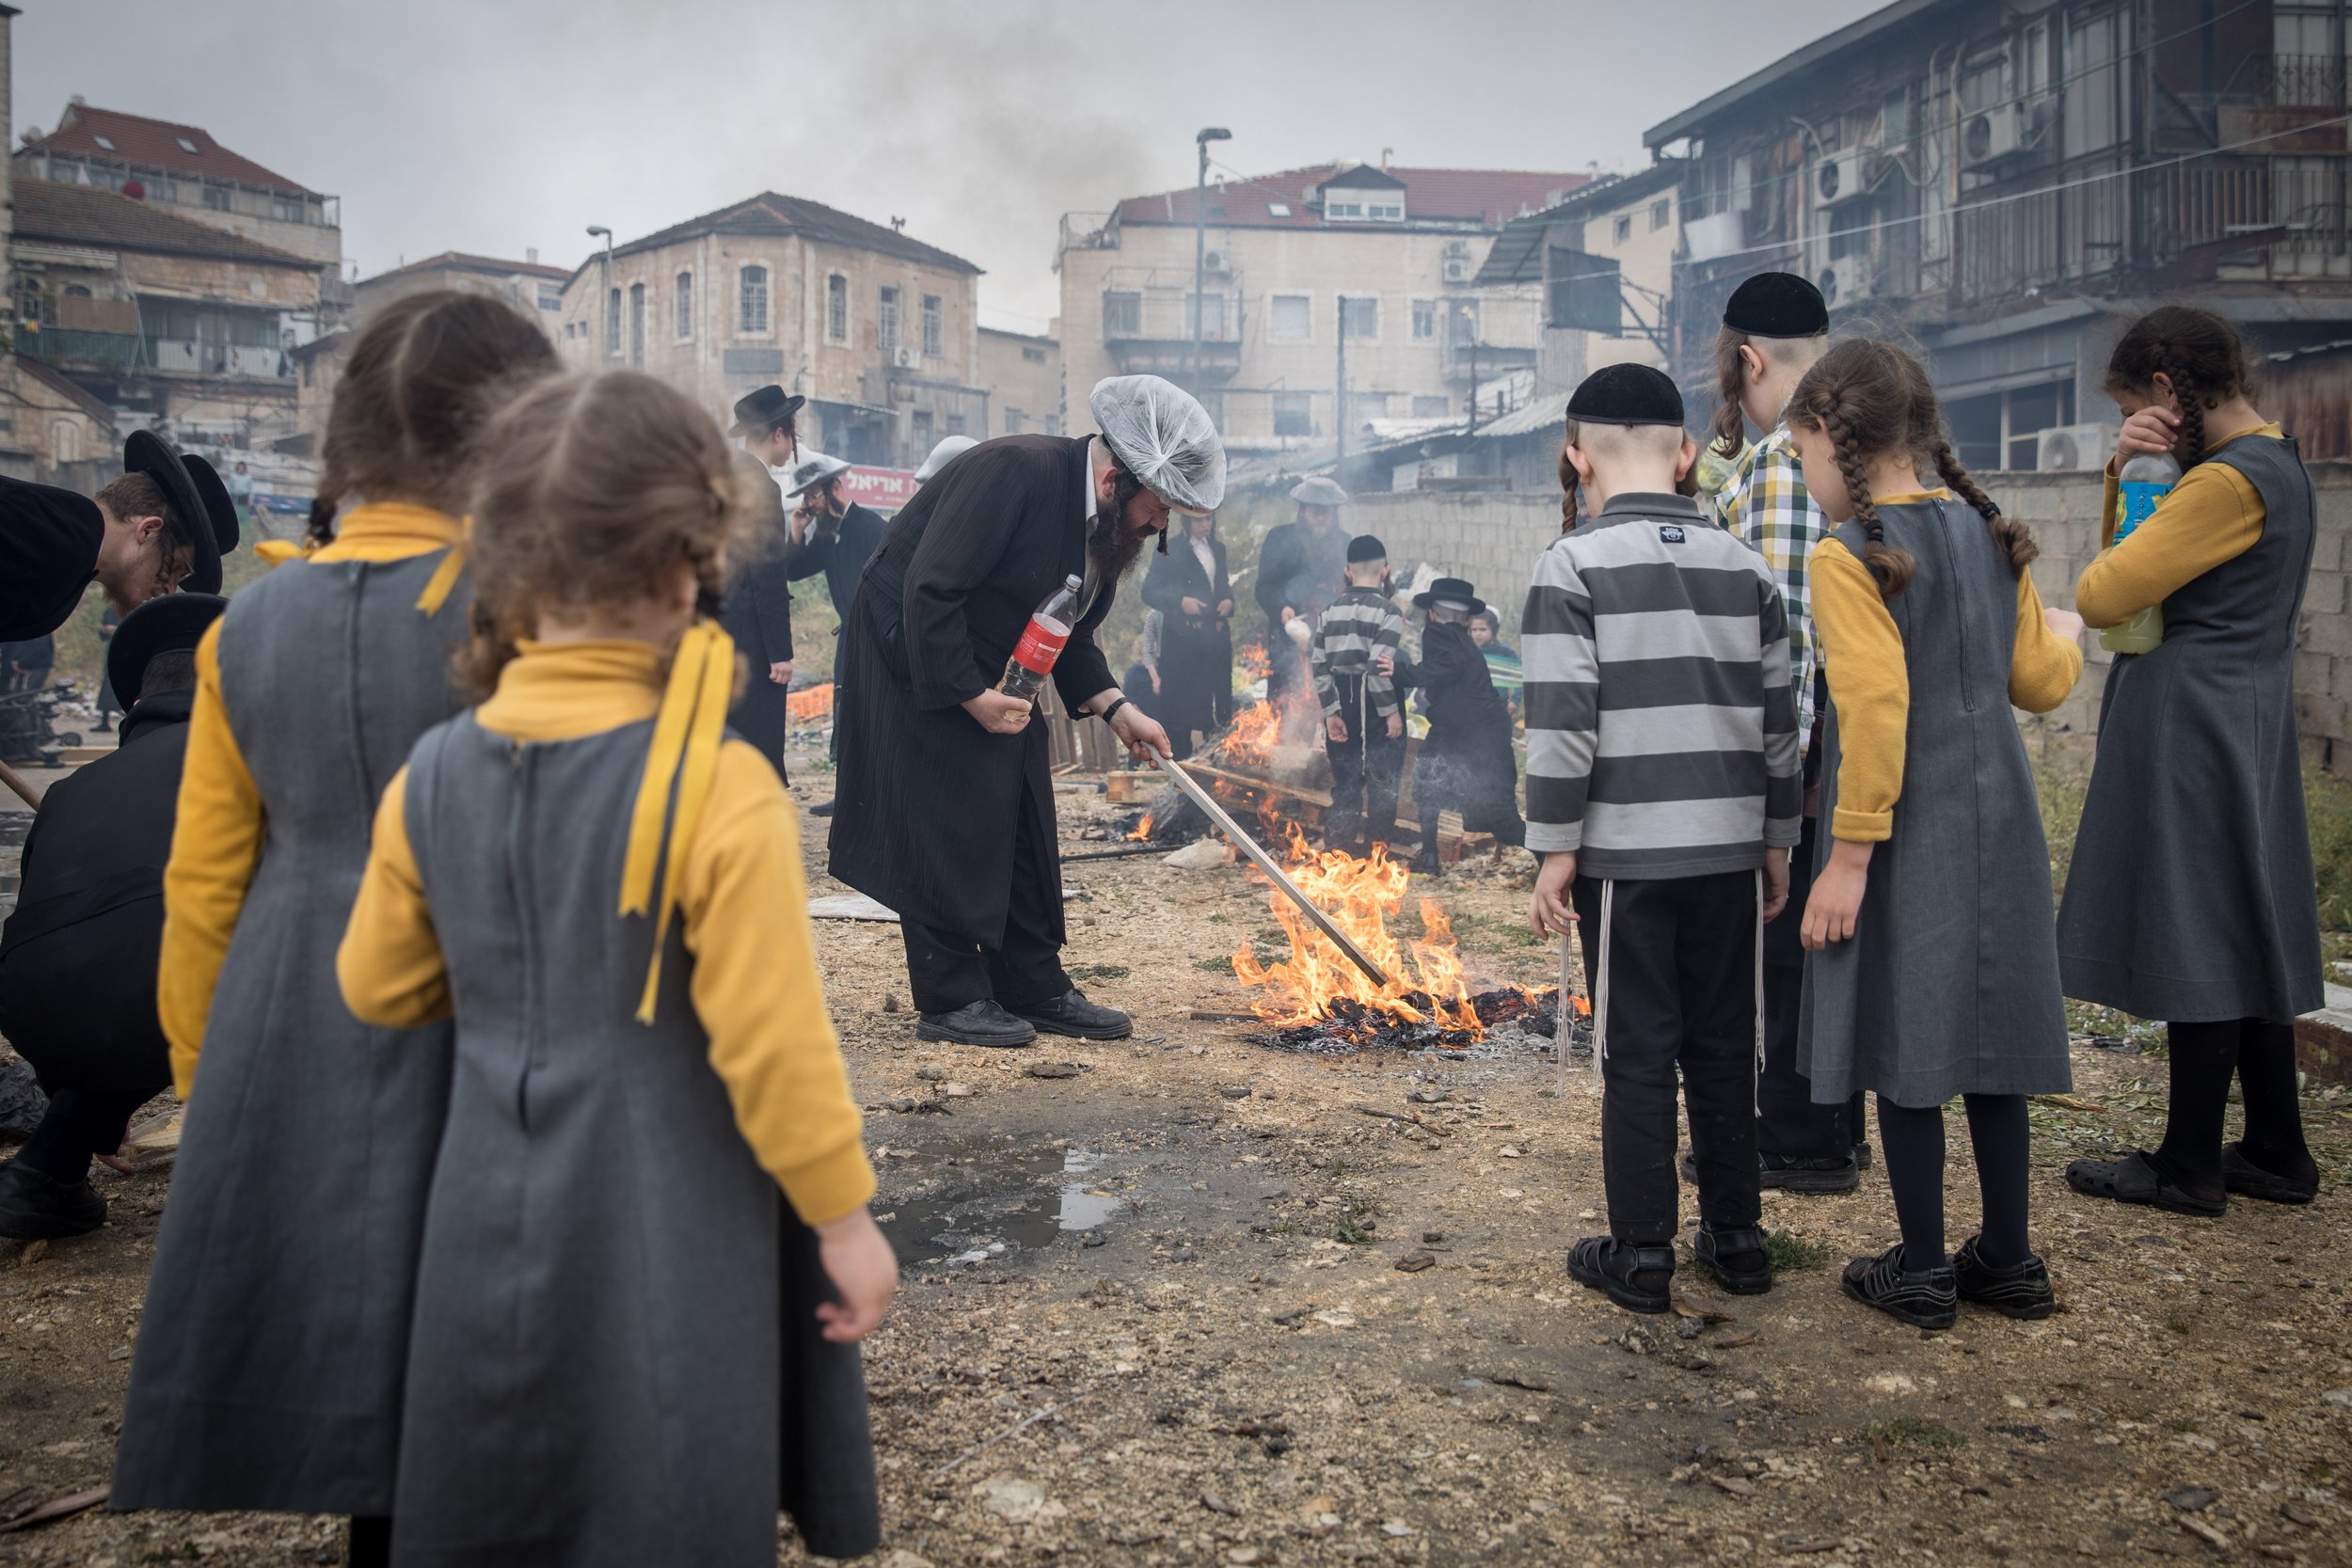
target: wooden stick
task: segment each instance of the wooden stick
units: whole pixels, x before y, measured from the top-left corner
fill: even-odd
[[[958,1457],[931,1472],[931,1479],[935,1480],[951,1472],[987,1448],[1073,1405],[1089,1398],[1095,1390],[1089,1389],[1061,1402],[1036,1412],[1010,1427],[968,1448]]]
[[[1383,990],[1391,985],[1391,977],[1288,878],[1272,857],[1181,766],[1163,753],[1150,753],[1157,766],[1284,894],[1288,895],[1356,966]]]
[[[0,763],[0,782],[4,784],[36,811],[42,805],[43,793],[26,781],[10,767],[5,763]]]

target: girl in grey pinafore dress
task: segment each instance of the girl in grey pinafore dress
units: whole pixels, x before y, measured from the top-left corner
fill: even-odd
[[[1807,958],[1798,1062],[1817,1103],[1836,1104],[1858,1088],[1876,1091],[1883,1150],[1904,1239],[1879,1258],[1855,1259],[1841,1281],[1849,1296],[1922,1327],[1949,1326],[1963,1297],[2016,1318],[2046,1317],[2056,1307],[2046,1270],[2027,1243],[2027,1095],[2065,1090],[2072,1082],[2052,922],[2049,864],[2028,762],[2011,707],[2054,708],[2080,676],[2081,652],[2047,624],[2028,569],[2030,539],[2000,515],[1950,451],[1923,368],[1892,346],[1855,339],[1832,349],[1802,380],[1788,408],[1809,490],[1837,526],[1812,554],[1816,620],[1830,693],[1820,816],[1829,826],[1804,927]],[[1982,1230],[1950,1258],[1945,1253],[1943,1105],[1964,1095],[1985,1211]],[[1868,496],[1865,470],[1908,472],[1917,452],[1931,453],[1948,489]],[[1895,752],[1847,753],[1861,736]],[[1883,677],[1899,660],[1908,697]],[[1855,906],[1855,863],[1867,860]],[[1870,799],[1841,799],[1864,784]],[[1888,736],[1899,703],[1901,733]]]
[[[381,1562],[392,1497],[418,1238],[447,1100],[452,1044],[446,1024],[391,1031],[360,1024],[342,1005],[335,949],[358,892],[378,796],[421,733],[464,707],[450,658],[468,634],[471,600],[459,518],[474,398],[494,385],[554,369],[553,348],[533,322],[483,296],[429,291],[387,305],[358,334],[330,412],[310,555],[236,594],[215,632],[217,678],[207,690],[203,664],[167,889],[161,994],[186,994],[183,1020],[165,1009],[188,1110],[148,1291],[113,1479],[112,1506],[352,1514],[354,1562]],[[224,865],[220,843],[254,843],[249,864]]]
[[[2196,417],[2187,445],[2201,457],[2128,542],[2086,570],[2078,597],[2104,621],[2132,613],[2151,577],[2129,566],[2165,565],[2154,580],[2172,580],[2254,531],[2250,544],[2174,588],[2161,599],[2162,641],[2149,653],[2115,657],[2106,688],[2094,765],[2058,926],[2067,994],[2169,1023],[2170,1091],[2166,1134],[2157,1150],[2070,1165],[2068,1179],[2082,1193],[2200,1215],[2223,1213],[2229,1194],[2298,1205],[2313,1199],[2319,1180],[2300,1127],[2294,1019],[2324,1004],[2319,932],[2293,687],[2296,631],[2317,535],[2313,491],[2294,442],[2246,403],[2247,367],[2233,329],[2211,313],[2173,306],[2137,321],[2113,351],[2108,388],[2130,416],[2158,402],[2150,381],[2161,373],[2177,395],[2172,407]],[[2244,1085],[2245,1138],[2224,1148],[2222,1124],[2233,1075]],[[2204,451],[2207,429],[2237,433]]]

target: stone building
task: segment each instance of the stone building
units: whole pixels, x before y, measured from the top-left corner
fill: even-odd
[[[1060,346],[1056,339],[982,327],[978,333],[979,384],[987,390],[989,405],[985,427],[969,433],[982,437],[1025,433],[1062,434],[1064,427],[1060,412],[1063,401]]]
[[[23,355],[0,354],[0,388],[6,388],[5,408],[0,408],[0,474],[87,492],[97,489],[119,470],[120,445],[112,410],[56,369]]]
[[[588,257],[564,286],[558,345],[571,365],[640,367],[689,393],[718,416],[755,387],[773,382],[808,398],[801,430],[804,442],[861,465],[912,468],[942,436],[988,430],[988,396],[980,378],[977,298],[977,266],[898,230],[803,198],[767,192]]]
[[[539,263],[537,251],[532,248],[521,261],[447,251],[358,281],[353,287],[352,326],[361,325],[376,307],[410,293],[431,290],[448,290],[483,294],[504,301],[541,325],[552,341],[561,338],[564,284],[573,277],[571,270]]]
[[[1669,365],[1673,269],[1679,246],[1679,160],[1666,160],[1630,176],[1608,175],[1581,187],[1557,205],[1511,222],[1486,256],[1474,282],[1482,289],[1518,290],[1539,284],[1543,300],[1538,379],[1549,390],[1572,389],[1587,373],[1613,363],[1634,362],[1663,368]]]
[[[1472,284],[1498,234],[1511,219],[1556,204],[1587,181],[1585,174],[1391,167],[1315,166],[1210,185],[1197,214],[1194,188],[1127,198],[1109,213],[1064,214],[1056,260],[1060,276],[1066,421],[1076,419],[1086,390],[1104,375],[1145,372],[1166,375],[1200,395],[1234,452],[1327,449],[1370,420],[1446,418],[1466,413],[1472,387],[1535,365],[1540,337],[1539,287],[1479,291]],[[1203,275],[1195,299],[1196,245]]]

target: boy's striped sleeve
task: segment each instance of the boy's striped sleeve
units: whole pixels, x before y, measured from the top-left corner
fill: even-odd
[[[1395,678],[1379,673],[1375,663],[1368,672],[1366,678],[1367,696],[1375,712],[1384,719],[1400,712]],[[1401,658],[1404,626],[1403,616],[1391,608],[1381,618],[1374,637],[1375,659],[1383,651]]]
[[[1521,619],[1527,748],[1527,848],[1574,853],[1581,848],[1587,794],[1598,736],[1598,671],[1592,600],[1565,541],[1551,546],[1538,560]]]
[[[1340,705],[1337,688],[1331,673],[1326,640],[1328,622],[1327,611],[1326,617],[1319,619],[1309,645],[1310,661],[1314,688],[1321,709],[1326,718],[1339,714]]]
[[[1770,847],[1794,847],[1801,841],[1804,790],[1802,737],[1789,659],[1789,628],[1786,601],[1769,571],[1758,569],[1759,637],[1763,660],[1763,739],[1767,776],[1765,842]]]

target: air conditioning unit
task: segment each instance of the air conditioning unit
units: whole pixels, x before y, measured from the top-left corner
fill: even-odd
[[[892,365],[895,370],[914,370],[920,367],[920,351],[913,346],[902,346],[892,350]]]
[[[1744,246],[1744,212],[1726,211],[1683,222],[1683,232],[1688,261],[1701,262],[1731,254]]]
[[[1813,167],[1811,184],[1815,206],[1828,207],[1865,198],[1870,194],[1870,157],[1866,150],[1854,149],[1826,156]]]
[[[1449,256],[1442,261],[1442,280],[1449,284],[1468,284],[1476,273],[1468,256],[1456,257]]]
[[[2051,427],[2036,433],[2036,468],[2040,471],[2071,471],[2104,468],[2118,438],[2118,431],[2107,425],[2096,422]]]
[[[1962,125],[1961,165],[1963,169],[1976,169],[2001,163],[2026,150],[2030,127],[2025,104],[2005,104],[1969,117]]]
[[[1228,275],[1231,269],[1225,253],[1218,250],[1206,250],[1203,256],[1202,266],[1205,273],[1213,275]]]
[[[1833,259],[1820,273],[1815,280],[1827,307],[1834,309],[1857,303],[1869,297],[1873,292],[1873,277],[1870,258],[1866,253]]]

